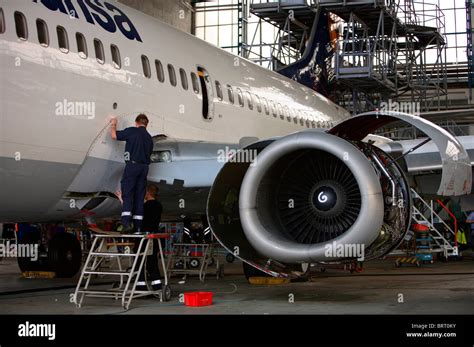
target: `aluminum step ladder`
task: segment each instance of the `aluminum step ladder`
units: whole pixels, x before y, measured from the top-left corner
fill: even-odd
[[[427,212],[423,213],[413,203],[412,212],[412,219],[417,223],[426,225],[429,229],[432,242],[433,240],[432,248],[425,250],[425,252],[434,253],[442,253],[446,259],[450,256],[455,256],[459,255],[457,246],[454,246],[435,226],[435,219],[439,221],[453,238],[454,241],[456,237],[455,233],[449,225],[447,225],[435,211],[433,201],[427,202],[413,189],[411,189],[413,202],[417,202],[423,206],[424,206]]]
[[[127,311],[133,299],[139,297],[151,295],[159,296],[160,301],[168,301],[171,295],[163,252],[160,239],[169,238],[169,234],[157,234],[123,235],[119,233],[110,232],[106,234],[93,234],[93,242],[80,276],[75,292],[70,301],[80,308],[85,297],[99,297],[121,299],[122,307]],[[136,290],[139,275],[145,266],[146,256],[152,253],[152,239],[158,239],[159,254],[161,259],[162,275],[164,279],[161,290],[154,291],[147,282],[147,290]],[[116,280],[116,286],[110,289],[97,290],[91,288],[93,278],[106,276],[111,277]],[[134,250],[136,243],[138,243],[138,247]]]
[[[211,262],[215,268],[215,274],[218,279],[224,277],[224,265],[220,263],[219,258],[216,252],[218,245],[214,243],[174,243],[168,259],[167,270],[170,275],[183,275],[185,279],[187,275],[198,275],[201,282],[204,282],[206,275],[210,273],[209,267]]]

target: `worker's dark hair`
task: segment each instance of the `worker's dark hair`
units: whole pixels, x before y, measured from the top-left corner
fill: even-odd
[[[147,187],[147,192],[153,196],[155,198],[156,198],[158,193],[159,193],[159,188],[154,184],[149,184]]]
[[[140,114],[136,117],[135,122],[141,124],[145,126],[147,126],[149,121],[146,115],[144,114]]]

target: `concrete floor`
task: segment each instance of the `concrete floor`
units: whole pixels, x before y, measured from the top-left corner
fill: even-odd
[[[119,302],[112,299],[86,298],[81,309],[77,309],[69,300],[74,290],[75,279],[25,279],[21,277],[15,261],[9,259],[0,261],[0,314],[472,314],[474,310],[474,261],[467,259],[460,261],[444,263],[439,262],[419,268],[408,266],[399,269],[394,267],[393,260],[367,262],[362,273],[351,274],[339,269],[329,269],[324,273],[315,273],[311,282],[264,286],[248,284],[241,274],[241,263],[226,264],[226,276],[218,281],[213,275],[207,277],[205,283],[201,283],[197,278],[188,278],[185,284],[178,284],[179,278],[172,278],[171,283],[173,294],[171,302],[160,303],[158,299],[152,298],[135,299],[132,303],[129,311],[124,311]],[[184,306],[178,299],[180,293],[196,290],[214,292],[214,304],[208,307],[194,308]],[[399,303],[401,295],[404,303]]]

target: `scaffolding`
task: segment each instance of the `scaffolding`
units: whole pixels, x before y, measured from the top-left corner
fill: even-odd
[[[463,89],[474,86],[474,61],[472,45],[472,0],[466,0],[467,23],[453,25],[453,11],[461,8],[436,0],[221,0],[195,4],[197,22],[195,35],[274,71],[285,71],[286,66],[291,65],[302,58],[317,14],[323,9],[327,11],[330,44],[325,46],[329,56],[305,72],[315,81],[313,87],[354,114],[385,108],[387,104],[416,105],[417,112],[440,111],[449,108],[470,108],[468,93],[462,95],[455,89]],[[467,24],[467,55],[463,53],[466,39],[459,39]],[[456,91],[448,99],[448,88]],[[224,19],[231,11],[232,21]],[[445,15],[439,6],[447,10]]]
[[[440,110],[447,105],[447,77],[445,40],[442,34],[445,26],[444,15],[438,6],[427,1],[398,0],[251,0],[249,9],[251,13],[259,18],[258,26],[268,22],[277,28],[278,33],[274,42],[262,42],[256,35],[259,26],[244,45],[242,52],[245,57],[270,68],[277,70],[301,58],[318,8],[322,8],[330,13],[330,23],[334,28],[331,33],[337,35],[333,47],[333,57],[329,64],[328,68],[333,100],[355,114],[380,108],[387,100],[406,103],[416,103],[420,112]],[[264,55],[262,47],[270,47],[270,54]],[[254,53],[260,48],[259,54]]]
[[[467,45],[468,67],[468,81],[470,101],[473,99],[472,90],[474,86],[474,61],[473,44],[473,40],[474,24],[472,20],[472,15],[474,12],[474,2],[471,0],[467,0],[466,3],[467,35]]]
[[[447,81],[446,60],[444,47],[446,43],[442,34],[445,24],[443,14],[438,5],[410,0],[347,0],[343,1],[331,0],[317,0],[318,5],[335,14],[343,20],[342,30],[338,41],[334,65],[336,83],[338,92],[335,99],[353,113],[385,108],[383,102],[414,103],[421,112],[441,109],[448,102],[442,102],[443,98],[447,100]]]
[[[313,1],[301,0],[271,1],[251,0],[249,10],[251,14],[255,15],[258,19],[255,29],[248,42],[244,42],[243,56],[265,67],[276,70],[288,65],[300,59],[304,51],[305,46],[310,34],[311,29],[316,13],[316,8]],[[266,22],[277,29],[276,37],[270,42],[266,42],[262,37],[262,33]]]

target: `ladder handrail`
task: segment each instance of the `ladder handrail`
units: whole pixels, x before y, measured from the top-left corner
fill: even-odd
[[[444,247],[446,249],[450,249],[454,248],[452,246],[446,238],[440,233],[438,229],[437,230],[431,222],[423,215],[423,213],[415,207],[413,207],[413,210],[423,219],[429,224],[430,228],[430,233],[433,232],[440,238],[443,240],[443,244],[440,243],[437,238],[433,238],[433,240],[440,248]],[[416,218],[415,221],[417,221]]]
[[[456,237],[455,233],[448,224],[444,222],[444,221],[434,210],[432,204],[431,206],[412,188],[411,190],[414,195],[414,199],[415,198],[422,202],[430,211],[430,224],[434,224],[433,221],[433,217],[437,217],[438,221],[443,224],[448,231],[454,236]]]
[[[454,243],[456,247],[458,246],[457,237],[458,230],[457,219],[450,209],[448,208],[438,199],[437,202],[447,213],[451,218],[454,222]]]
[[[439,247],[452,248],[452,246],[449,242],[434,226],[417,208],[413,206],[414,211],[419,215],[420,215],[422,219],[423,219],[429,224],[430,230],[436,233],[438,237],[442,238],[443,242],[443,245],[441,245],[437,238],[432,238]]]

